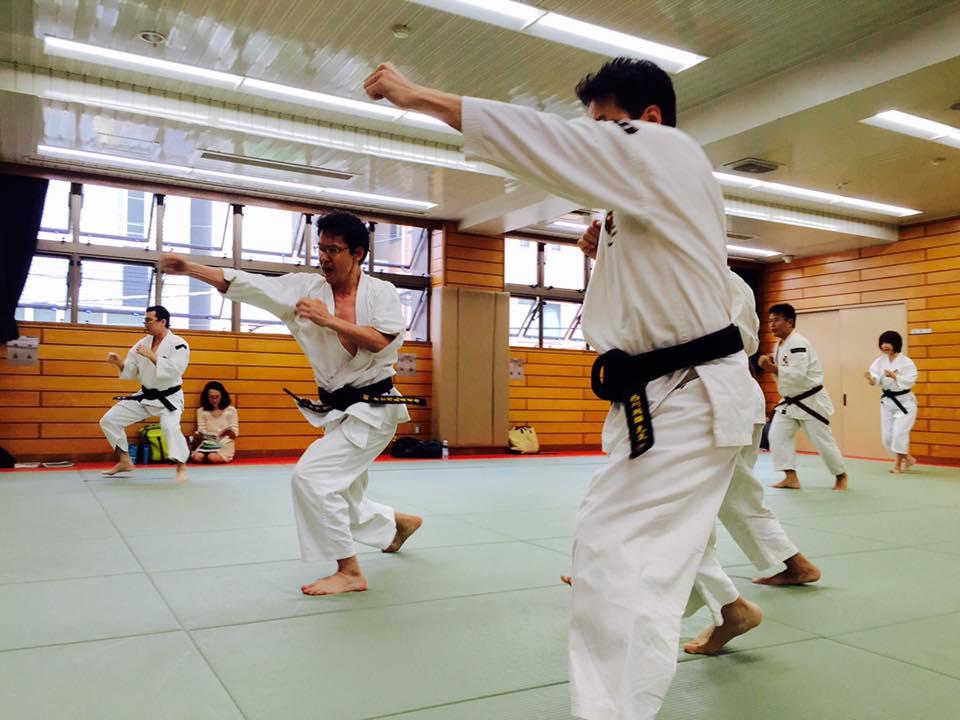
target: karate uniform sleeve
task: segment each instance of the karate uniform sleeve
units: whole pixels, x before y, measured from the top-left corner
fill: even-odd
[[[788,360],[786,365],[782,364],[777,368],[780,378],[788,388],[804,388],[822,385],[824,375],[813,348],[808,345],[802,346],[803,352],[792,352],[797,348],[792,348],[786,351]]]
[[[869,373],[875,382],[880,382],[882,375],[882,371],[880,368],[881,358],[876,358],[870,366],[868,370]]]
[[[642,215],[651,205],[651,189],[657,186],[659,173],[674,144],[689,142],[679,131],[650,124],[649,128],[631,127],[629,132],[614,122],[598,122],[586,117],[568,121],[558,116],[511,104],[464,96],[462,108],[462,124],[466,159],[488,162],[516,177],[563,198],[590,207],[601,207]]]
[[[158,387],[166,387],[180,384],[189,362],[190,351],[186,341],[179,339],[176,343],[164,350],[157,357],[155,382]]]
[[[388,336],[404,336],[406,329],[406,320],[403,314],[399,295],[395,286],[388,282],[377,283],[375,290],[375,309],[373,327],[380,332]]]
[[[306,273],[290,273],[275,277],[246,272],[228,268],[223,270],[225,279],[230,283],[225,295],[228,299],[247,303],[267,311],[285,322],[292,321],[295,317],[295,305],[306,293],[305,278],[297,277]]]
[[[897,390],[905,390],[912,389],[916,383],[918,374],[917,368],[914,362],[909,358],[903,357],[904,361],[898,372],[892,389]]]
[[[135,349],[140,345],[140,341],[130,348],[124,361],[124,366],[119,375],[120,379],[139,379],[138,354]]]

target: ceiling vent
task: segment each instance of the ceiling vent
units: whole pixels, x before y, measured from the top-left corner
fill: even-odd
[[[734,232],[728,231],[726,234],[726,238],[729,240],[733,240],[739,242],[753,240],[757,239],[757,236],[748,234]]]
[[[263,159],[208,150],[203,150],[200,154],[201,159],[245,165],[254,167],[316,176],[341,180],[349,180],[353,178],[354,174],[328,168],[310,166]]]
[[[773,162],[756,158],[748,157],[729,163],[727,163],[723,166],[738,172],[753,174],[763,174],[777,170],[780,166],[780,164]]]

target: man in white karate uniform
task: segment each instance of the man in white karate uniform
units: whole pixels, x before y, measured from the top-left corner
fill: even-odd
[[[292,489],[302,560],[337,562],[337,572],[300,587],[303,594],[326,595],[367,590],[367,582],[358,562],[354,541],[395,553],[422,522],[421,517],[400,513],[365,496],[369,467],[392,439],[399,423],[410,419],[404,401],[391,383],[398,351],[403,342],[406,325],[396,288],[390,283],[367,275],[361,267],[369,249],[369,231],[360,219],[346,212],[324,216],[318,222],[320,272],[299,272],[273,277],[200,265],[174,255],[164,255],[160,266],[164,272],[189,276],[208,283],[231,299],[255,305],[274,314],[285,323],[309,360],[319,389],[320,404],[297,398],[299,407],[311,425],[324,428],[324,435],[309,446],[293,470]]]
[[[754,410],[753,443],[742,449],[728,490],[721,505],[718,517],[733,539],[759,571],[783,563],[787,566],[784,570],[771,576],[756,578],[754,583],[780,586],[813,583],[821,578],[820,570],[800,552],[790,539],[774,514],[763,502],[764,488],[753,472],[758,455],[760,439],[765,422],[765,398],[759,385],[753,382],[752,403]],[[705,604],[715,621],[692,641],[684,645],[684,651],[693,654],[716,654],[729,640],[726,618],[744,610],[744,601],[729,578],[721,570],[713,552],[715,538],[711,538],[711,546],[699,570],[687,611],[688,616]],[[732,318],[740,332],[746,354],[751,357],[759,349],[759,324],[753,290],[739,275],[731,271],[729,277],[733,305]]]
[[[727,282],[724,207],[710,164],[698,145],[675,127],[675,100],[670,77],[651,62],[617,59],[580,83],[577,93],[591,116],[571,121],[524,107],[446,93],[412,84],[390,64],[379,66],[364,83],[372,99],[386,98],[401,108],[430,114],[463,131],[467,158],[496,165],[518,179],[584,206],[607,208],[594,269],[583,307],[583,331],[589,343],[604,355],[595,367],[595,391],[613,402],[602,435],[609,462],[594,477],[578,514],[574,543],[572,609],[569,650],[573,714],[587,720],[648,720],[657,714],[675,672],[681,620],[741,448],[751,442],[753,411],[742,402],[752,384],[738,331],[731,324],[731,302]],[[746,629],[756,622],[747,616],[738,620]]]
[[[801,428],[818,450],[821,458],[835,479],[834,491],[847,491],[848,479],[841,452],[830,430],[829,419],[834,410],[830,397],[823,387],[824,373],[815,350],[807,338],[795,331],[796,311],[789,303],[779,303],[769,309],[770,330],[779,340],[773,354],[763,355],[758,360],[760,367],[776,375],[781,402],[775,407],[769,433],[770,446],[774,469],[785,473],[785,479],[771,486],[777,488],[800,489],[800,482],[796,470],[796,431]]]
[[[124,397],[101,418],[100,427],[118,456],[117,465],[102,474],[109,476],[131,471],[133,464],[129,454],[125,427],[153,416],[158,416],[166,446],[168,457],[176,462],[175,482],[187,482],[186,464],[189,454],[188,446],[180,427],[180,420],[184,406],[184,397],[181,387],[190,356],[188,343],[169,329],[170,315],[166,308],[157,304],[146,309],[143,323],[148,334],[132,346],[122,362],[117,353],[109,352],[105,360],[119,369],[121,379],[137,379],[141,385],[141,390],[133,395]]]

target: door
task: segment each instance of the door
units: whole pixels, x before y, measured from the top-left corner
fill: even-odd
[[[879,390],[867,384],[863,374],[879,353],[877,341],[880,334],[887,330],[896,330],[904,339],[903,351],[907,352],[907,331],[906,308],[904,302],[886,305],[864,306],[835,310],[804,312],[798,313],[797,330],[811,341],[819,356],[824,369],[824,384],[835,406],[835,413],[831,418],[831,429],[844,455],[871,458],[887,458],[880,439]],[[798,450],[815,451],[811,443],[802,435],[798,440]]]

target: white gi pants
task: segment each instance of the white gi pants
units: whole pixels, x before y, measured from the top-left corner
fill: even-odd
[[[157,416],[166,445],[169,458],[178,462],[186,462],[189,455],[188,445],[180,427],[182,409],[168,410],[162,407],[146,406],[135,400],[122,400],[112,407],[100,420],[100,426],[112,448],[126,452],[129,446],[125,428],[134,423],[142,421],[150,417]]]
[[[681,620],[705,554],[741,447],[714,447],[712,408],[703,383],[698,378],[669,394],[652,414],[656,444],[646,453],[631,461],[626,440],[611,450],[609,461],[594,477],[578,512],[573,553],[572,615],[569,638],[569,656],[573,715],[588,720],[650,720],[656,716],[676,669]]]
[[[368,468],[393,437],[397,425],[389,423],[381,429],[370,428],[365,447],[359,447],[347,439],[341,424],[326,428],[324,436],[311,444],[298,461],[292,477],[292,493],[302,558],[306,561],[335,561],[356,555],[354,540],[381,549],[389,547],[396,533],[395,513],[393,509],[364,497],[368,481]],[[343,422],[361,422],[348,416]]]
[[[731,483],[717,516],[741,549],[759,571],[779,564],[798,553],[798,549],[789,538],[773,512],[763,504],[764,492],[762,485],[753,473],[763,429],[763,424],[754,426],[753,444],[743,447],[739,454]],[[739,594],[734,584],[722,569],[716,557],[715,548],[716,537],[714,533],[699,569],[685,615],[690,616],[705,604],[713,616],[713,624],[722,625],[722,607],[736,600]]]
[[[882,441],[883,447],[892,454],[901,454],[905,455],[909,453],[909,436],[917,416],[917,405],[916,400],[906,399],[902,396],[897,398],[907,410],[906,414],[889,399],[883,399],[880,410]]]
[[[816,448],[831,474],[835,476],[845,473],[845,469],[842,454],[833,436],[829,426],[811,416],[802,420],[796,419],[775,410],[769,433],[770,446],[774,470],[780,471],[796,469],[796,432],[801,426],[807,436]]]

